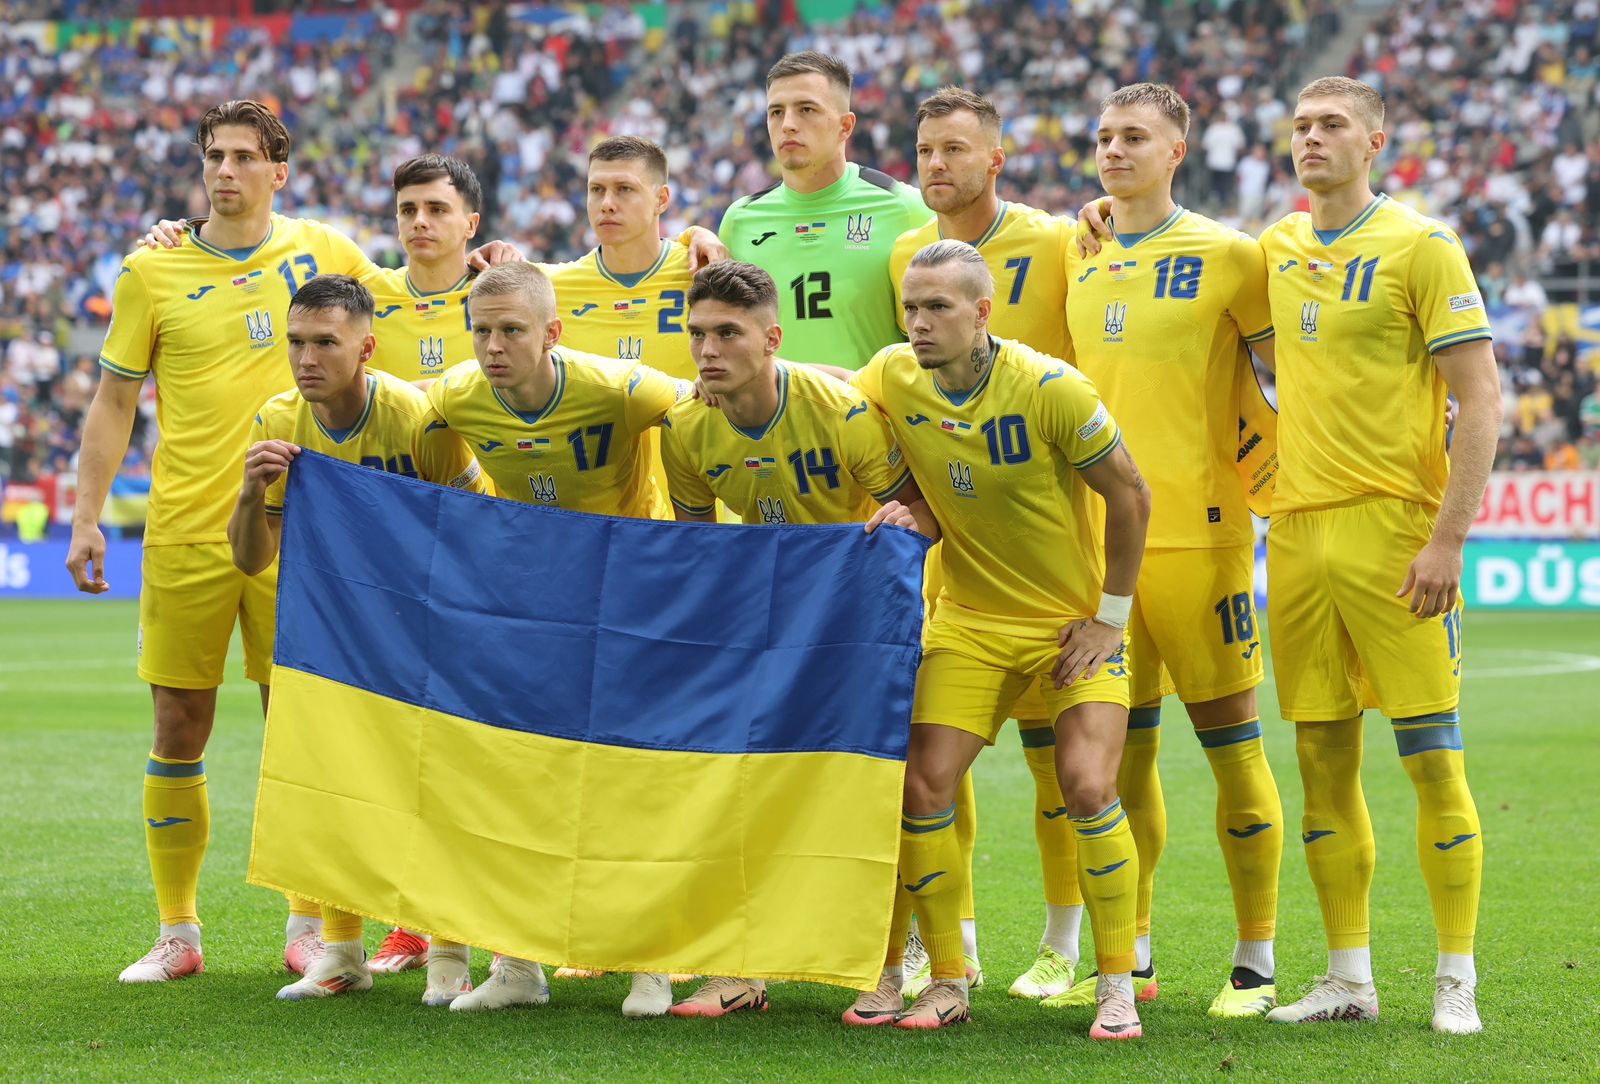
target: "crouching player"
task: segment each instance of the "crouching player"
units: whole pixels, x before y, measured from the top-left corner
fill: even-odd
[[[746,524],[824,524],[868,521],[868,531],[886,520],[938,539],[938,528],[882,415],[850,386],[812,366],[781,361],[777,355],[782,340],[776,283],[766,271],[749,263],[722,261],[698,272],[688,293],[690,346],[703,388],[716,404],[684,399],[667,414],[661,448],[676,516],[683,521],[716,522],[715,502],[719,499]],[[670,1009],[678,1017],[717,1017],[734,1011],[767,1009],[764,980],[715,976]]]
[[[287,323],[289,353],[296,389],[271,398],[257,412],[246,457],[244,482],[227,528],[235,565],[250,576],[268,569],[278,554],[288,471],[295,456],[306,448],[346,461],[475,492],[486,491],[478,466],[462,439],[431,413],[426,396],[403,379],[366,368],[376,346],[373,333],[374,299],[366,287],[346,275],[321,275],[302,286],[290,304]],[[297,1000],[370,988],[372,981],[361,942],[362,918],[324,905],[322,909],[325,951],[300,980],[278,991],[280,999]]]
[[[994,281],[981,253],[966,243],[945,239],[923,248],[911,259],[903,280],[902,302],[909,343],[882,350],[855,378],[855,384],[884,411],[943,531],[942,590],[928,627],[915,696],[906,783],[900,871],[931,959],[934,982],[911,1008],[851,1021],[936,1029],[970,1019],[959,921],[967,869],[956,837],[954,804],[960,779],[1007,718],[1017,697],[1037,676],[1050,675],[1043,689],[1056,733],[1057,772],[1078,845],[1078,877],[1095,930],[1099,974],[1093,1038],[1126,1039],[1141,1035],[1131,979],[1138,865],[1133,839],[1115,789],[1128,715],[1125,633],[1150,511],[1150,496],[1093,385],[1067,363],[988,333]],[[891,930],[882,995],[896,1002],[904,929]],[[1096,544],[1091,489],[1105,498],[1104,549]]]

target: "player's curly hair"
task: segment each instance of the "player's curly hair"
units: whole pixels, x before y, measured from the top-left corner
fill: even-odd
[[[1330,76],[1317,79],[1306,85],[1297,96],[1297,103],[1309,98],[1338,97],[1350,102],[1359,120],[1371,131],[1381,130],[1384,123],[1386,107],[1382,95],[1373,87],[1359,80],[1342,76]]]
[[[341,309],[350,317],[365,318],[368,322],[373,318],[375,310],[374,297],[366,286],[353,277],[339,274],[316,275],[299,288],[290,302],[290,310],[324,311]]]
[[[222,126],[236,126],[250,128],[256,132],[262,153],[273,163],[288,163],[292,141],[284,124],[270,108],[260,102],[246,99],[229,101],[213,107],[204,114],[198,124],[194,141],[204,155],[213,141],[215,128]]]
[[[1121,87],[1101,101],[1101,112],[1117,107],[1152,106],[1178,128],[1180,138],[1187,138],[1190,122],[1190,108],[1181,95],[1172,87],[1166,84],[1143,82]]]
[[[778,306],[777,288],[770,274],[754,264],[731,260],[723,260],[705,267],[695,274],[686,299],[690,307],[703,300],[712,300],[748,310],[759,308],[770,308],[775,314]]]
[[[393,188],[397,193],[405,187],[427,183],[446,177],[461,196],[467,214],[479,212],[484,201],[480,182],[468,164],[454,157],[430,153],[411,158],[397,166],[393,175]]]

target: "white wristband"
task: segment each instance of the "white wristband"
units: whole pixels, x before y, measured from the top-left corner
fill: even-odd
[[[1108,626],[1120,629],[1126,628],[1130,616],[1133,596],[1112,595],[1103,592],[1098,611],[1094,619],[1099,622]]]

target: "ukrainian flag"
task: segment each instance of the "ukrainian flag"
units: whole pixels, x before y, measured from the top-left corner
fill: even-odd
[[[753,976],[875,988],[885,952],[897,861],[902,784],[921,625],[924,539],[901,529],[675,524],[584,515],[469,494],[304,453],[292,467],[283,534],[275,665],[248,880],[378,919],[541,962],[607,970]]]

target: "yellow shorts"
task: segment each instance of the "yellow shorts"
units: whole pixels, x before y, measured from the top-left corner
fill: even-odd
[[[1055,717],[1049,710],[1043,695],[1043,684],[1049,680],[1048,672],[1044,678],[1030,683],[1018,697],[1012,711],[1019,723],[1041,723],[1052,726]],[[936,606],[936,601],[943,584],[940,544],[936,542],[929,549],[926,559],[924,585],[925,619],[925,651],[926,647],[926,630],[931,624]]]
[[[231,546],[225,542],[147,547],[143,550],[138,672],[141,679],[152,684],[185,689],[214,688],[222,684],[226,657],[235,621],[241,626],[247,679],[265,684],[271,677],[278,567],[276,562],[258,576],[248,577],[233,565]]]
[[[1061,651],[1054,636],[1030,637],[985,630],[976,630],[935,618],[925,628],[923,657],[917,676],[911,723],[947,725],[976,735],[991,745],[1024,691],[1034,685],[1043,696],[1043,717],[1054,721],[1064,710],[1082,703],[1103,702],[1128,707],[1127,649],[1103,666],[1096,675],[1056,689],[1049,675]]]
[[[1423,621],[1409,613],[1408,600],[1395,597],[1413,560],[1431,536],[1435,515],[1419,505],[1395,499],[1379,499],[1352,506],[1286,513],[1274,517],[1268,539],[1269,612],[1275,676],[1282,717],[1295,721],[1326,721],[1353,717],[1366,707],[1379,707],[1389,718],[1404,718],[1455,709],[1460,697],[1461,609]]]
[[[1141,566],[1129,627],[1132,704],[1145,705],[1176,692],[1185,703],[1201,703],[1250,689],[1262,683],[1264,670],[1254,599],[1254,543],[1215,549],[1147,549]]]

